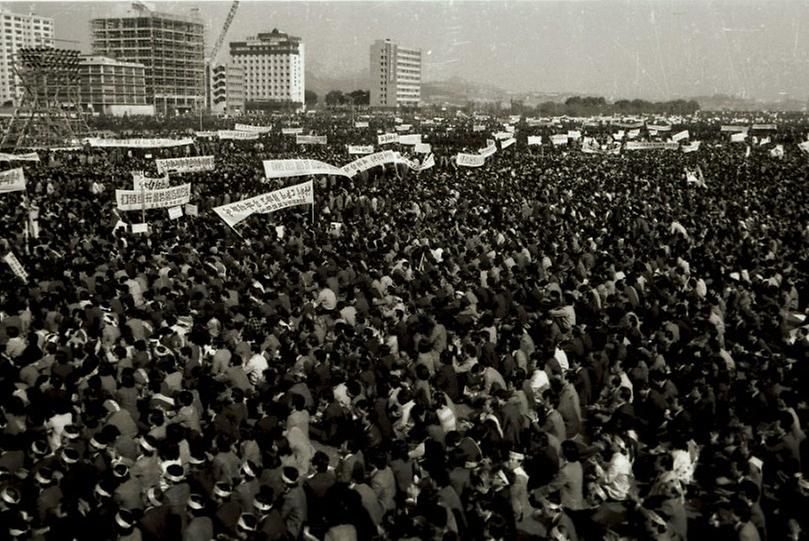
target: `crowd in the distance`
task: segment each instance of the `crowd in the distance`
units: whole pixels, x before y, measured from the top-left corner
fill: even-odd
[[[573,148],[525,147],[526,134],[551,132],[517,124],[518,144],[493,155],[482,168],[457,168],[445,158],[458,151],[482,148],[498,126],[490,119],[486,132],[473,132],[471,119],[443,119],[428,127],[408,118],[432,145],[438,165],[420,173],[392,165],[345,177],[315,177],[315,221],[308,206],[252,216],[233,231],[210,209],[279,187],[263,178],[262,159],[309,157],[341,166],[351,160],[344,144],[368,144],[391,118],[359,131],[348,117],[282,118],[329,136],[329,145],[301,148],[278,130],[256,141],[198,140],[192,148],[42,151],[40,163],[24,163],[28,192],[0,195],[0,256],[13,251],[30,275],[26,284],[0,264],[0,539],[73,540],[512,540],[688,539],[797,540],[809,537],[809,449],[803,429],[809,422],[809,342],[807,332],[809,242],[808,159],[794,144],[809,126],[794,123],[771,137],[787,143],[785,158],[772,158],[767,147],[730,145],[717,125],[684,125],[703,141],[699,152],[643,151],[591,156]],[[154,172],[153,157],[215,154],[216,171],[172,176],[171,183],[191,182],[199,215],[170,220],[165,209],[145,211],[150,233],[134,234],[120,224],[141,222],[141,212],[116,212],[114,190],[131,186],[131,170]],[[706,187],[688,184],[684,171],[699,166]],[[38,232],[25,227],[31,206],[38,208]],[[603,142],[610,127],[591,134]]]

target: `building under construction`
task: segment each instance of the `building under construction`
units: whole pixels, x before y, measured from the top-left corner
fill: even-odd
[[[102,55],[125,61],[141,63],[145,66],[145,83],[147,103],[154,104],[156,112],[169,114],[194,110],[204,106],[204,27],[200,17],[192,15],[186,16],[153,11],[140,4],[133,4],[133,9],[124,15],[95,19],[91,21],[93,54]]]

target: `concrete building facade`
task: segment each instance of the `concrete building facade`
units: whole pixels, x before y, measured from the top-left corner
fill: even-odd
[[[302,39],[273,29],[270,33],[260,33],[256,36],[248,37],[246,41],[229,42],[229,50],[232,63],[242,68],[244,75],[244,93],[247,106],[264,102],[285,102],[304,103],[305,75],[305,48]]]
[[[211,112],[218,114],[238,115],[245,111],[245,83],[244,70],[240,65],[232,64],[221,64],[209,67],[209,78],[208,107]]]
[[[400,107],[417,107],[421,100],[421,82],[422,62],[420,50],[400,46],[389,39],[375,41],[370,48],[370,106],[375,107],[395,108]]]
[[[107,56],[120,60],[141,63],[145,68],[146,103],[153,104],[159,113],[184,112],[204,107],[204,25],[199,17],[156,12],[141,6],[129,12],[118,16],[95,19],[91,21],[93,54]]]
[[[122,61],[98,55],[83,56],[79,68],[80,79],[79,88],[79,98],[82,108],[89,112],[115,116],[130,115],[154,115],[154,104],[147,104],[145,80],[145,65],[138,63]]]
[[[39,47],[54,47],[54,23],[53,19],[32,14],[26,15],[14,13],[7,9],[0,7],[0,105],[10,103],[17,105],[23,93],[23,89],[15,75],[13,69],[15,55],[20,48]]]

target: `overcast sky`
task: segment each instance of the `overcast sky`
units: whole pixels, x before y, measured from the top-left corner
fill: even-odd
[[[321,2],[241,2],[219,59],[227,54],[227,42],[275,28],[304,38],[307,69],[321,76],[353,75],[368,68],[369,46],[373,40],[387,37],[424,51],[424,76],[427,81],[457,76],[515,91],[577,92],[614,97],[658,99],[722,93],[754,98],[773,99],[786,96],[803,100],[809,98],[809,2],[802,0],[722,0],[484,1],[453,1]],[[89,18],[108,14],[115,4],[126,6],[127,2],[2,2],[3,6],[19,12],[33,11],[55,18],[57,38],[78,41],[79,45],[57,41],[57,47],[78,47],[89,53]],[[231,2],[151,2],[161,11],[186,12],[196,5],[207,24],[206,48],[210,48],[218,35]]]

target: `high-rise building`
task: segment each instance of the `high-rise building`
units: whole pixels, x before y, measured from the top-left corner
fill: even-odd
[[[248,107],[260,106],[261,102],[287,102],[304,103],[304,95],[305,81],[304,77],[305,63],[304,44],[301,39],[272,29],[272,32],[259,34],[253,37],[248,37],[246,41],[230,42],[230,55],[234,64],[242,67],[244,71],[245,97]]]
[[[419,105],[421,94],[421,50],[401,47],[389,39],[375,41],[370,48],[370,106],[375,107],[414,107]]]
[[[209,101],[207,105],[210,111],[219,114],[226,113],[230,115],[243,113],[245,109],[245,86],[244,71],[241,66],[233,64],[221,64],[208,67],[210,71],[209,76],[210,86],[208,96]]]
[[[204,107],[204,26],[198,15],[185,16],[152,11],[141,4],[133,4],[133,9],[125,14],[91,20],[93,54],[108,56],[120,60],[140,63],[145,66],[146,103],[153,104],[159,113],[182,112]]]
[[[82,57],[79,67],[79,100],[83,108],[89,107],[94,113],[102,113],[106,115],[121,116],[125,114],[138,115],[154,115],[154,105],[146,103],[145,76],[145,65],[138,63],[122,61],[102,56],[92,55]]]
[[[17,104],[24,91],[14,74],[13,65],[16,52],[19,48],[32,47],[54,47],[54,22],[52,18],[39,16],[31,14],[27,15],[17,14],[0,7],[0,105],[11,103]]]

